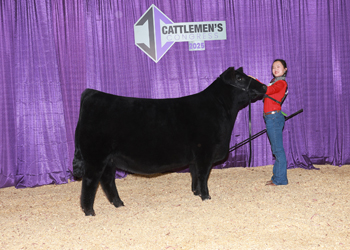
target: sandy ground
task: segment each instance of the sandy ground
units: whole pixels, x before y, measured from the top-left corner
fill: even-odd
[[[13,187],[0,189],[0,249],[178,249],[350,249],[350,204],[349,200],[350,188],[350,165],[340,167],[325,165],[317,166],[321,170],[288,169],[289,185],[274,187],[263,185],[271,178],[272,165],[254,168],[212,169],[209,181],[211,200],[202,202],[200,198],[191,194],[190,173],[174,173],[151,177],[129,175],[124,179],[116,179],[117,188],[125,206],[117,209],[108,202],[101,188],[97,192],[94,208],[96,213],[96,217],[86,217],[80,208],[79,202],[81,182],[73,182],[62,185],[49,185],[35,188],[17,189]]]

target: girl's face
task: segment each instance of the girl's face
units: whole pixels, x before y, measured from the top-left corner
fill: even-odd
[[[279,77],[284,75],[287,70],[287,68],[284,68],[283,64],[279,61],[277,61],[273,63],[272,68],[272,73],[275,77]]]

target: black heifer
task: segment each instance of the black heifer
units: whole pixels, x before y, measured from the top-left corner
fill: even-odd
[[[167,99],[146,99],[117,96],[90,89],[86,89],[82,94],[79,120],[75,131],[75,156],[73,162],[74,176],[82,179],[81,206],[86,215],[95,215],[93,207],[96,192],[99,181],[109,201],[116,207],[123,206],[123,202],[119,197],[115,183],[115,173],[117,169],[140,174],[147,174],[160,173],[177,169],[188,165],[192,178],[192,190],[194,194],[200,196],[203,200],[210,199],[207,183],[210,171],[214,163],[224,160],[228,154],[231,135],[238,111],[249,104],[249,99],[256,100],[264,95],[266,91],[266,86],[244,74],[242,68],[235,70],[231,67],[221,74],[213,83],[200,93],[179,98]]]

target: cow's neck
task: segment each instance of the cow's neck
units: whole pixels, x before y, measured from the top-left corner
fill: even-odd
[[[205,91],[206,92],[211,95],[214,101],[221,105],[230,120],[231,120],[233,123],[236,118],[238,111],[239,107],[235,97],[238,90],[234,89],[228,85],[223,83],[221,79],[219,78],[211,84]]]

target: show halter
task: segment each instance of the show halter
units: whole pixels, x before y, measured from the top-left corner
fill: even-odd
[[[233,86],[248,93],[249,105],[249,160],[248,167],[250,167],[251,163],[252,148],[251,143],[251,136],[252,132],[251,121],[251,101],[250,96],[249,89],[251,82],[252,78],[251,77],[246,88],[242,88],[234,85],[231,86]]]
[[[252,128],[251,125],[251,100],[249,92],[249,88],[252,78],[250,78],[250,81],[249,81],[247,89],[249,102],[249,142],[250,140],[249,145],[249,158],[248,167],[252,166],[251,165],[252,148],[251,141]]]

